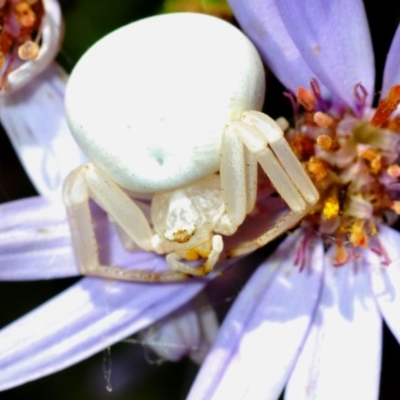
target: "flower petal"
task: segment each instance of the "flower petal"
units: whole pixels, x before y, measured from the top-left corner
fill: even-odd
[[[356,108],[356,100],[354,94],[355,85],[361,83],[368,92],[368,103],[372,102],[375,76],[373,50],[364,7],[361,0],[341,1],[309,0],[304,1],[292,0],[275,0],[276,5],[279,10],[283,23],[302,56],[312,70],[317,79],[321,81],[336,97],[351,107]]]
[[[309,268],[301,272],[293,265],[296,253],[296,245],[303,232],[299,230],[285,240],[271,258],[258,268],[238,297],[223,324],[214,346],[204,363],[189,395],[189,399],[231,398],[268,399],[276,399],[282,390],[311,322],[320,293],[323,253],[322,242],[318,241],[310,254]]]
[[[400,343],[400,320],[399,316],[400,304],[400,251],[399,247],[400,239],[400,234],[394,230],[382,225],[379,229],[379,238],[391,260],[391,264],[387,266],[382,264],[382,260],[374,253],[368,252],[366,256],[372,284],[372,289],[374,293],[379,309],[391,331]]]
[[[54,59],[58,52],[60,47],[63,29],[61,11],[60,6],[57,0],[43,0],[44,14],[42,24],[42,29],[41,33],[42,37],[39,53],[35,60],[26,62],[7,75],[8,90],[4,92],[0,92],[0,96],[2,95],[6,97],[22,87],[45,69]]]
[[[382,89],[381,98],[385,98],[389,91],[392,86],[400,84],[400,67],[399,69],[400,61],[400,24],[397,29],[394,37],[386,60],[384,72],[383,77],[383,85]]]
[[[277,8],[275,1],[267,0],[228,0],[229,3],[241,27],[257,47],[264,61],[285,87],[289,88],[295,94],[299,86],[309,87],[311,79],[315,78],[315,74],[309,67],[305,61],[288,33]],[[323,87],[321,87],[323,96],[327,97],[329,92]]]
[[[320,304],[305,343],[286,388],[285,395],[285,400],[298,399],[366,399],[378,399],[381,355],[382,324],[378,310],[371,294],[366,268],[361,258],[358,262],[340,267],[331,266],[331,254],[327,254],[326,258],[325,279]]]
[[[61,370],[90,356],[150,325],[190,300],[205,286],[207,280],[195,280],[181,284],[145,284],[120,282],[94,278],[84,278],[69,289],[30,313],[0,331],[0,368],[1,372],[0,391]],[[154,260],[159,264],[158,268],[166,267],[164,258],[153,255]]]
[[[33,197],[33,198],[7,203],[0,206],[0,279],[4,281],[11,280],[27,280],[56,278],[79,275],[72,248],[70,233],[67,221],[65,208],[61,201],[53,200],[42,197]],[[116,265],[125,267],[139,264],[150,270],[159,263],[158,258],[152,253],[142,251],[133,253],[128,252],[122,247],[119,238],[114,229],[110,224],[106,215],[100,208],[93,206],[92,213],[100,250],[100,258],[104,265]]]
[[[67,224],[65,206],[59,201],[54,201],[41,197],[33,197],[33,198],[10,202],[0,206],[0,280],[23,280],[46,279],[79,275],[72,250],[69,228]]]
[[[64,94],[66,82],[68,76],[57,64],[52,64],[31,83],[18,91],[7,95],[0,98],[0,119],[26,171],[39,193],[47,195],[61,190],[63,180],[70,171],[87,160],[72,137],[66,121],[64,109]]]

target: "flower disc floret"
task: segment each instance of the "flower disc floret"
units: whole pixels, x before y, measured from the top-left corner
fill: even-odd
[[[357,248],[376,247],[374,239],[380,224],[393,224],[399,214],[399,202],[400,196],[398,179],[400,175],[399,159],[400,141],[400,128],[398,116],[392,115],[400,101],[400,85],[394,86],[389,92],[388,96],[380,102],[376,110],[368,109],[364,103],[366,90],[359,84],[355,89],[356,98],[360,106],[360,110],[354,110],[327,103],[322,104],[318,101],[315,80],[310,90],[302,87],[297,91],[297,102],[305,108],[305,112],[296,116],[295,127],[289,130],[287,135],[293,149],[308,171],[320,193],[320,201],[313,209],[303,223],[325,239],[327,245],[334,245],[336,250],[334,263],[341,266],[351,258],[358,257]]]
[[[42,71],[53,60],[59,49],[61,34],[61,14],[59,6],[56,0],[3,0],[0,4],[0,96],[20,88],[27,83],[33,77]]]

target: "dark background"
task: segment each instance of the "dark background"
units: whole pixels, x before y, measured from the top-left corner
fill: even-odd
[[[184,399],[198,368],[188,360],[177,363],[154,363],[157,357],[140,344],[120,343],[111,348],[110,354],[106,351],[63,371],[0,394],[0,399],[26,399],[37,398],[42,400],[51,399],[111,399],[115,400],[134,399]],[[66,28],[64,45],[58,61],[69,71],[87,48],[102,36],[118,27],[138,19],[161,12],[164,6],[161,0],[69,0],[61,0]],[[60,279],[60,280],[29,282],[0,282],[0,327],[4,326],[52,297],[72,284],[77,279]],[[381,85],[381,78],[385,60],[391,41],[400,19],[400,2],[396,5],[390,0],[365,0],[365,4],[371,29],[376,60],[376,95]],[[35,195],[35,191],[19,163],[5,133],[0,126],[0,203],[6,202]],[[400,365],[400,346],[385,326],[384,334],[383,361],[380,399],[400,399],[400,382],[398,373]],[[268,79],[268,93],[264,111],[273,117],[284,115],[290,117],[291,111],[287,100],[281,95],[283,88],[270,73]],[[111,371],[111,380],[112,392],[107,391],[103,370],[110,360],[112,364]],[[272,250],[263,248],[262,258]],[[228,297],[224,303],[228,303],[233,300]]]

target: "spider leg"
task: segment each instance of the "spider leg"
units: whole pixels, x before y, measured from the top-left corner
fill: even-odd
[[[67,178],[64,185],[63,198],[66,206],[70,227],[73,246],[78,266],[82,274],[122,280],[141,281],[173,281],[186,279],[186,275],[180,272],[169,270],[160,273],[141,270],[132,270],[111,266],[100,265],[98,246],[95,235],[89,203],[90,198],[96,201],[129,236],[135,243],[145,250],[151,251],[153,234],[149,224],[144,214],[131,198],[116,184],[101,171],[92,164],[87,164],[74,170]]]
[[[319,199],[319,194],[303,167],[290,148],[283,135],[283,131],[275,121],[263,113],[255,111],[249,111],[242,115],[241,121],[229,123],[227,130],[238,136],[260,164],[277,191],[290,208],[289,212],[278,220],[276,224],[257,238],[251,241],[243,243],[228,253],[233,256],[245,254],[263,246],[299,222],[302,218]]]
[[[244,146],[241,138],[227,126],[222,137],[220,156],[220,175],[221,193],[227,214],[232,224],[229,231],[223,233],[230,235],[240,226],[249,212],[254,208],[257,192],[257,161],[254,155]]]

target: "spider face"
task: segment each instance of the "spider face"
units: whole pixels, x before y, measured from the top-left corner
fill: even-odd
[[[133,23],[110,34],[93,46],[81,59],[71,75],[66,92],[66,111],[71,130],[78,143],[92,162],[71,172],[64,185],[64,201],[67,208],[76,257],[82,273],[118,279],[151,281],[184,279],[188,275],[200,276],[210,272],[224,253],[224,236],[232,235],[255,206],[257,194],[257,172],[259,163],[291,211],[256,239],[240,246],[231,255],[246,253],[264,245],[298,221],[318,199],[318,194],[303,168],[284,139],[282,130],[275,121],[260,112],[264,96],[264,72],[259,55],[247,38],[233,26],[216,18],[199,14],[181,13],[158,16]],[[89,198],[93,198],[111,217],[128,248],[134,244],[142,249],[165,255],[170,269],[161,273],[126,270],[117,267],[100,265],[89,205]],[[152,201],[150,210],[143,204],[128,195],[128,191],[147,194]],[[181,260],[205,259],[204,264],[195,268]]]

